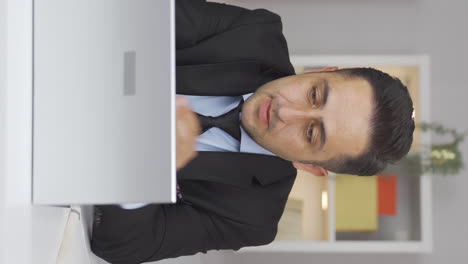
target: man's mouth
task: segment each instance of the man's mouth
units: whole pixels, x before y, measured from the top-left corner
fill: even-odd
[[[270,121],[270,112],[272,100],[270,99],[268,100],[266,100],[260,107],[259,115],[260,119],[265,125],[268,129]]]

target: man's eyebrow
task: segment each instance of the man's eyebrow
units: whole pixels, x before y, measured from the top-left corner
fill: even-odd
[[[324,80],[324,85],[323,83],[324,89],[323,93],[322,106],[320,107],[324,107],[326,104],[328,97],[330,88],[329,87],[328,81],[325,78]]]
[[[324,85],[323,97],[321,107],[322,108],[326,105],[329,94],[330,86],[329,88],[328,80],[324,79],[323,82],[324,82],[323,87]],[[323,119],[320,123],[320,145],[319,149],[322,150],[326,141],[326,131],[324,126]]]
[[[324,121],[321,121],[319,127],[320,125],[320,145],[319,150],[322,150],[324,146],[324,145],[326,142],[326,135],[325,128],[323,122]]]

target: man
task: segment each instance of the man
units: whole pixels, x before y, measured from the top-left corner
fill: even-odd
[[[134,206],[122,205],[96,206],[92,240],[92,248],[95,254],[112,263],[138,263],[204,252],[211,249],[238,249],[242,247],[268,244],[274,239],[279,221],[298,169],[305,170],[319,176],[327,175],[327,170],[362,175],[371,175],[383,169],[386,165],[401,158],[410,150],[414,125],[412,118],[412,103],[406,88],[400,81],[374,69],[345,69],[327,68],[296,76],[290,62],[286,42],[283,36],[280,17],[266,10],[248,10],[237,7],[201,1],[176,1],[177,79],[177,93],[186,97],[178,100],[177,121],[177,148],[178,182],[181,191],[177,204]],[[240,116],[241,126],[238,131],[213,127],[198,135],[205,116],[229,116]]]

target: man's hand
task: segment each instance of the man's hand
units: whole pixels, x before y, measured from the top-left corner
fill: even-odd
[[[196,157],[197,153],[195,149],[196,139],[199,134],[201,130],[199,122],[197,117],[195,113],[191,111],[188,105],[188,101],[182,97],[176,97],[176,131],[177,135],[176,140],[176,164],[177,170],[182,168],[186,165],[194,158]]]

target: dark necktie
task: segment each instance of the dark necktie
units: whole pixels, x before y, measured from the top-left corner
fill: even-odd
[[[201,124],[202,132],[203,133],[209,129],[213,127],[217,127],[223,130],[234,138],[240,142],[241,135],[239,114],[243,103],[243,99],[237,107],[222,115],[215,117],[209,116],[205,116],[197,113],[199,119]]]

